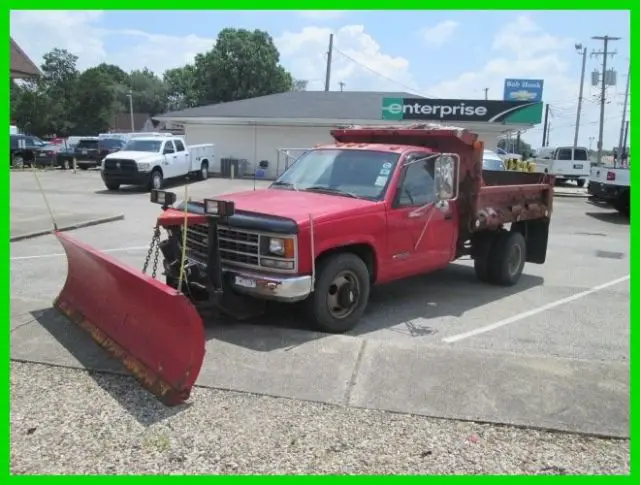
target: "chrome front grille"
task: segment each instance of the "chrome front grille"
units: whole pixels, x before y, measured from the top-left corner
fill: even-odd
[[[187,241],[186,254],[187,258],[191,259],[199,263],[206,265],[208,260],[208,226],[205,224],[194,224],[188,226],[186,239]]]
[[[268,242],[262,240],[271,237],[279,237],[276,235],[218,225],[218,244],[221,262],[226,266],[233,266],[260,270],[265,271],[293,272],[297,269],[295,261],[265,254],[261,254],[261,247],[268,246]],[[188,226],[186,255],[189,259],[201,264],[207,264],[209,243],[208,238],[208,224],[193,224]],[[293,261],[292,269],[275,269],[264,264],[265,260]]]

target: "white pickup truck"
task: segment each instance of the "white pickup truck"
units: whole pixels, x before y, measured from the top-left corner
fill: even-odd
[[[592,167],[588,188],[588,192],[590,196],[590,201],[604,203],[609,205],[616,209],[622,216],[630,217],[630,168],[620,168],[612,166],[601,165]]]
[[[194,174],[201,180],[208,178],[210,168],[214,161],[216,147],[212,144],[191,145],[187,147],[183,137],[150,135],[131,138],[121,150],[107,155],[101,162],[101,176],[106,187],[110,190],[118,190],[121,185],[130,185],[143,186],[150,190],[162,188],[165,180]]]
[[[583,147],[562,146],[560,147],[544,147],[537,150],[533,161],[536,167],[536,172],[542,172],[554,175],[557,181],[575,180],[579,188],[583,187],[590,175],[591,162],[590,162],[587,149]]]

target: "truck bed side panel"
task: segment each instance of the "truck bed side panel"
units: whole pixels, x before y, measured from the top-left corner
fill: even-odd
[[[505,172],[483,171],[483,184],[478,195],[476,206],[476,215],[474,223],[474,230],[493,229],[507,223],[537,219],[545,219],[549,217],[553,209],[553,178],[545,174],[525,172]]]

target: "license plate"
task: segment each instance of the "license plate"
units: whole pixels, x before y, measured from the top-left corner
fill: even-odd
[[[235,279],[235,284],[238,286],[246,288],[256,288],[256,281],[252,279],[243,278],[243,277],[236,276]]]
[[[574,164],[573,167],[575,169],[583,169],[583,164]]]

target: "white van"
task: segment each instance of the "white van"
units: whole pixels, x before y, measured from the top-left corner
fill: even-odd
[[[591,165],[588,150],[584,147],[561,146],[559,147],[543,147],[537,150],[533,161],[536,165],[536,171],[541,172],[548,173],[555,176],[557,180],[573,180],[577,182],[578,187],[583,187],[590,175]]]

